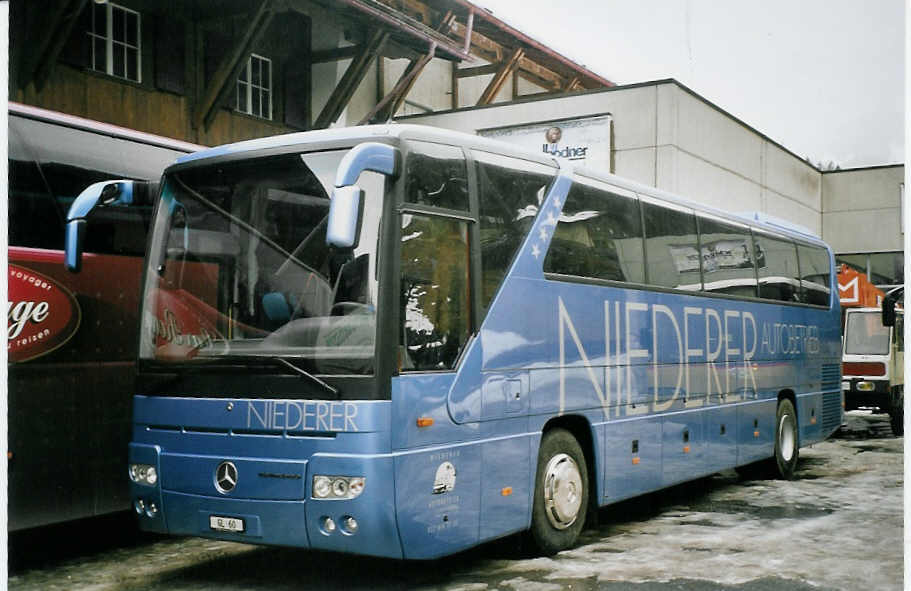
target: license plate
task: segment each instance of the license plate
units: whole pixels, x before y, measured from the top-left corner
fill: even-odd
[[[210,527],[212,530],[237,533],[245,531],[244,519],[237,518],[211,515],[210,518]]]

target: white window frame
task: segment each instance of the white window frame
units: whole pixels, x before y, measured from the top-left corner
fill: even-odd
[[[238,77],[236,83],[236,91],[235,110],[242,113],[267,120],[273,120],[273,106],[272,97],[273,93],[272,82],[273,63],[271,59],[254,53],[249,56]],[[261,63],[268,63],[268,77],[261,76],[260,84],[253,84],[252,74],[254,59]],[[252,97],[254,92],[258,92],[260,96],[260,112],[253,112]],[[240,108],[240,97],[244,93],[246,109]]]
[[[106,11],[105,24],[105,30],[103,35],[94,30],[95,24],[94,13],[99,7],[92,3],[91,28],[87,31],[91,47],[91,69],[121,79],[142,83],[142,59],[141,44],[142,40],[141,21],[141,12],[108,2],[102,7]],[[115,9],[124,12],[124,23],[129,23],[126,14],[134,14],[136,18],[136,45],[129,44],[126,40],[127,36],[124,30],[124,41],[115,41],[113,33],[113,13]],[[96,62],[95,55],[95,39],[103,39],[106,46],[106,61],[104,70],[95,67]],[[136,49],[136,79],[128,77],[127,49]],[[114,53],[115,49],[124,53],[124,75],[122,76],[114,73]]]

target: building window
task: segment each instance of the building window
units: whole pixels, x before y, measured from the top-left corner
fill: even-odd
[[[272,63],[270,59],[252,53],[246,64],[241,70],[237,80],[237,97],[236,110],[243,113],[266,119],[272,120]]]
[[[88,32],[91,48],[91,69],[110,75],[141,83],[141,54],[140,13],[108,2],[103,4],[93,3],[91,27]]]
[[[904,252],[897,252],[864,253],[856,254],[850,253],[834,255],[838,266],[845,264],[861,273],[866,274],[868,280],[879,288],[885,290],[904,284]]]

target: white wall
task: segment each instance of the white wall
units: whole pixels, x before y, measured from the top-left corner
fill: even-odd
[[[610,112],[613,116],[613,173],[731,212],[760,211],[791,220],[818,233],[822,231],[822,186],[820,172],[749,127],[672,81],[615,88],[609,90],[405,118],[406,122],[432,125],[474,133],[479,129]]]
[[[902,250],[900,185],[903,181],[904,167],[900,165],[822,173],[823,198],[823,238],[832,246],[836,253],[858,253]]]

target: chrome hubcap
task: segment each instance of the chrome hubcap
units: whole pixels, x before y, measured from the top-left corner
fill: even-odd
[[[783,415],[780,420],[779,427],[779,448],[782,459],[786,462],[790,462],[794,455],[794,450],[796,439],[796,435],[792,423],[788,420],[790,415]]]
[[[582,478],[576,463],[569,455],[562,453],[554,456],[547,464],[544,475],[544,499],[545,511],[550,522],[556,529],[565,529],[569,527],[576,521],[581,506],[583,485]]]

